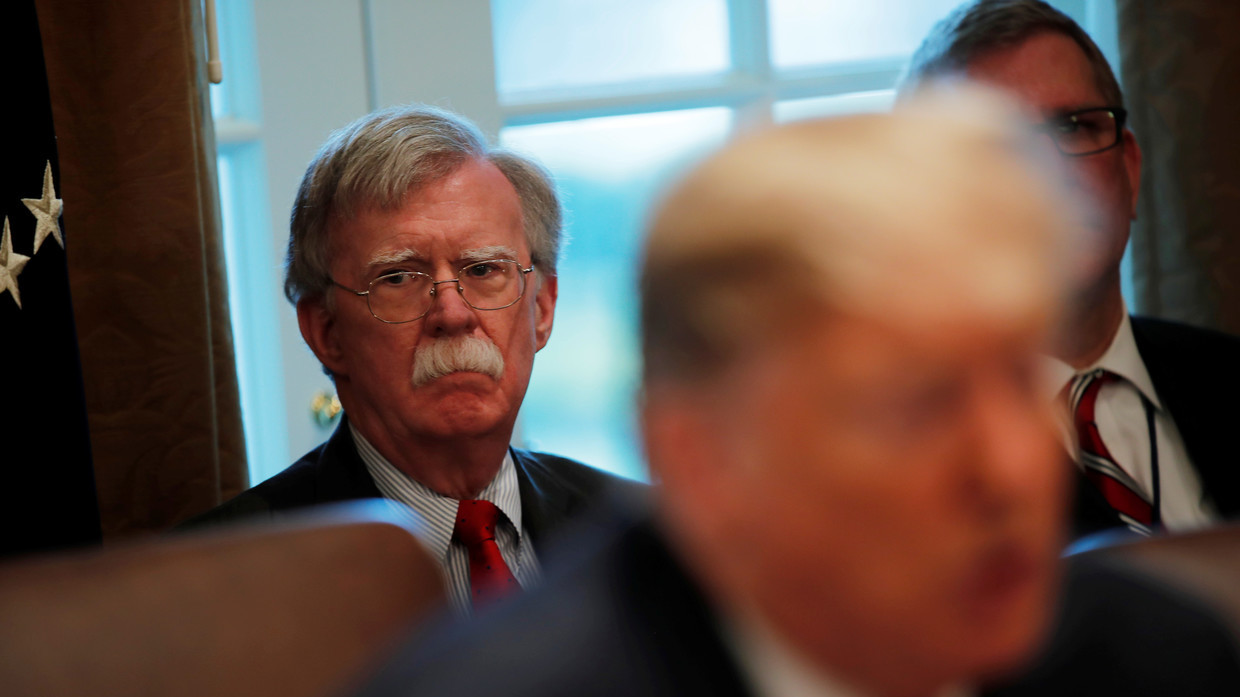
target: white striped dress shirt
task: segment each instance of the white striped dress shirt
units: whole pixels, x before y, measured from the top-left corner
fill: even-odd
[[[430,552],[440,563],[452,605],[459,613],[467,615],[471,612],[468,552],[463,545],[452,539],[459,501],[439,494],[404,474],[379,453],[350,423],[351,434],[361,457],[380,492],[386,497],[409,506],[422,519],[416,523],[424,532],[422,540]],[[505,456],[497,475],[476,498],[494,503],[505,516],[496,529],[496,542],[507,565],[523,588],[531,588],[540,581],[541,571],[533,547],[523,526],[521,503],[514,461],[510,450]]]

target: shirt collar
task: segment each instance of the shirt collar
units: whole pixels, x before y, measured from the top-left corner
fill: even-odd
[[[1138,350],[1132,328],[1131,321],[1125,305],[1120,326],[1104,354],[1093,364],[1084,370],[1076,371],[1068,364],[1054,357],[1045,357],[1045,367],[1049,390],[1052,395],[1057,395],[1073,376],[1079,373],[1087,373],[1097,369],[1104,369],[1122,377],[1135,386],[1157,409],[1162,410],[1162,406],[1151,379]]]
[[[760,695],[778,695],[790,697],[866,697],[852,687],[843,684],[807,660],[778,637],[765,623],[749,612],[740,612],[727,617],[721,624],[726,641],[732,647],[739,666],[754,688],[754,693]]]
[[[399,470],[382,455],[349,422],[349,428],[360,456],[380,491],[385,497],[407,505],[415,514],[425,532],[422,540],[432,554],[442,562],[446,561],[451,542],[459,500],[441,495]],[[510,448],[505,455],[497,474],[479,494],[476,499],[489,501],[497,506],[511,522],[519,539],[522,532],[522,513],[515,465]]]
[[[740,667],[758,695],[777,695],[789,697],[867,697],[864,693],[847,684],[815,665],[773,631],[767,622],[759,618],[755,612],[742,610],[725,616],[720,624],[725,641],[733,648]],[[975,693],[965,686],[947,686],[934,693],[935,697],[966,697]]]

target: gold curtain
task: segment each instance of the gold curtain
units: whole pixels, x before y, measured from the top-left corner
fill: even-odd
[[[62,175],[63,221],[69,240],[68,263],[80,343],[104,540],[161,530],[238,492],[246,483],[243,436],[229,320],[215,171],[215,147],[205,73],[205,40],[199,0],[38,0],[37,6],[44,45]]]
[[[1133,233],[1132,255],[1138,311],[1240,334],[1240,132],[1240,4],[1234,0],[1117,0],[1124,82],[1132,124],[1145,156],[1138,217]]]

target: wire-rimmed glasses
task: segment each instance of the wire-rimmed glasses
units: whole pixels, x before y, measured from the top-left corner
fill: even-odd
[[[493,259],[473,262],[460,268],[455,278],[437,281],[427,274],[415,271],[399,271],[383,274],[372,280],[364,292],[350,288],[332,279],[332,283],[342,289],[366,298],[369,311],[376,319],[389,324],[407,323],[421,318],[429,313],[440,284],[454,283],[463,300],[474,309],[486,311],[503,309],[517,303],[523,296],[526,285],[526,275],[534,270],[534,263],[523,269],[519,261],[508,259]]]

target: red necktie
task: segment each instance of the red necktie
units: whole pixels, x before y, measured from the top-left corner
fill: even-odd
[[[1140,492],[1140,487],[1132,477],[1118,466],[1101,439],[1095,419],[1095,408],[1099,392],[1104,384],[1120,380],[1118,375],[1101,369],[1078,377],[1070,384],[1072,399],[1074,403],[1074,423],[1079,442],[1081,463],[1086,476],[1102,493],[1105,499],[1131,529],[1145,535],[1151,534],[1153,522],[1153,507]]]
[[[475,607],[504,595],[520,587],[503,559],[495,538],[495,528],[503,513],[492,503],[484,500],[464,500],[459,502],[454,535],[466,548],[469,558],[471,598]]]

